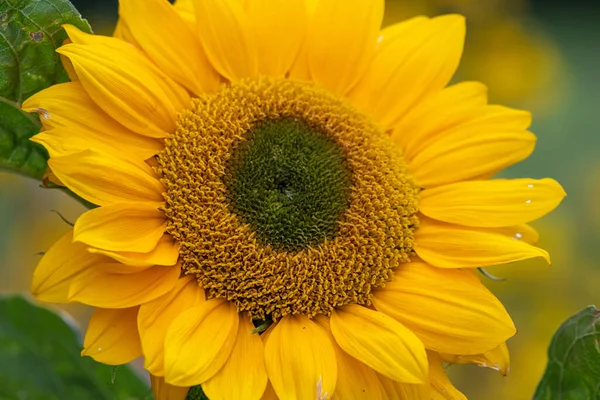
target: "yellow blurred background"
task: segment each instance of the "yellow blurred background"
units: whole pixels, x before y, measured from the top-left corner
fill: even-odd
[[[508,376],[473,366],[450,366],[448,370],[458,388],[473,400],[530,399],[546,365],[546,350],[553,333],[564,319],[589,304],[599,303],[600,276],[600,212],[600,138],[595,129],[600,111],[600,28],[592,14],[600,12],[600,3],[580,1],[566,2],[511,0],[390,0],[387,4],[385,24],[390,24],[415,15],[437,15],[456,11],[467,16],[468,26],[466,49],[457,80],[478,80],[488,84],[491,102],[531,110],[534,114],[533,130],[538,136],[538,147],[531,158],[505,172],[503,176],[553,177],[561,182],[569,195],[557,211],[534,225],[541,234],[540,245],[550,251],[554,262],[550,267],[537,260],[490,268],[490,273],[507,279],[501,283],[483,279],[506,306],[518,329],[518,333],[509,343],[512,365]],[[57,190],[40,188],[39,183],[0,171],[0,291],[27,291],[33,270],[40,257],[37,253],[48,249],[69,227],[53,210],[59,211],[66,219],[74,221],[85,208]],[[74,2],[97,33],[110,34],[116,18],[117,2],[105,0]],[[91,311],[83,306],[72,305],[64,308],[84,325]]]

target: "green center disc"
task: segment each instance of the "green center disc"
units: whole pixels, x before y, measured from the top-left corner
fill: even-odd
[[[337,221],[348,205],[348,199],[351,186],[351,175],[340,147],[321,131],[299,120],[288,118],[262,122],[253,128],[245,139],[236,146],[228,162],[225,178],[229,200],[234,212],[253,228],[261,242],[286,251],[297,251],[334,236],[338,228]]]

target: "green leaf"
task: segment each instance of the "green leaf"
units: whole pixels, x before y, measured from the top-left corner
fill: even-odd
[[[548,352],[548,364],[544,375],[535,392],[534,400],[600,400],[600,311],[593,306],[589,306],[563,323],[553,337]]]
[[[209,400],[208,398],[203,391],[200,385],[196,386],[191,387],[187,395],[185,400]]]
[[[68,76],[60,61],[60,57],[55,51],[67,37],[62,25],[66,23],[74,25],[85,32],[91,32],[91,28],[68,0],[1,0],[0,5],[0,168],[7,169],[27,175],[40,180],[46,168],[47,153],[41,146],[28,140],[33,135],[39,132],[40,126],[38,118],[24,113],[19,108],[24,100],[41,90],[54,84],[69,81]]]
[[[80,357],[81,338],[66,319],[46,309],[36,306],[20,296],[0,297],[0,399],[29,400],[56,400],[75,399],[98,400],[148,400],[152,398],[150,388],[128,366],[121,366],[115,372],[114,367],[97,363],[88,357]]]

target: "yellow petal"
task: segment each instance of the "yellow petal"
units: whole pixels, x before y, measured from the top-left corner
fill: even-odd
[[[85,270],[74,279],[69,290],[69,300],[97,307],[108,308],[124,308],[136,306],[158,298],[171,290],[176,284],[180,274],[180,268],[176,266],[161,266],[147,269],[138,273],[128,274],[113,273],[104,271],[100,268],[90,268]]]
[[[394,280],[375,292],[373,302],[377,310],[397,320],[418,336],[427,349],[451,354],[479,354],[497,346],[517,333],[512,320],[502,305],[478,280],[474,279],[470,270],[448,269],[435,268],[419,261],[401,265],[396,271]]]
[[[507,227],[497,228],[493,230],[499,233],[503,234],[512,238],[518,240],[534,245],[538,243],[539,239],[539,235],[537,231],[533,228],[527,224],[519,224],[519,225]]]
[[[232,351],[227,361],[215,375],[201,385],[205,393],[211,400],[260,400],[266,388],[267,382],[267,374],[265,369],[263,344],[259,334],[253,332],[254,326],[247,316],[240,314],[238,331]]]
[[[422,343],[411,331],[395,320],[379,312],[357,305],[347,305],[335,310],[331,317],[331,330],[339,346],[347,353],[383,375],[400,382],[411,383],[422,383],[426,381],[427,373],[427,366],[425,350]]]
[[[184,20],[191,24],[193,21],[193,26],[195,26],[195,17],[194,4],[195,0],[175,0],[174,5],[175,10],[177,11]]]
[[[522,110],[515,109],[498,105],[487,105],[468,121],[461,125],[460,129],[468,130],[472,133],[489,131],[493,130],[498,131],[513,131],[526,130],[530,127],[532,120],[531,112]]]
[[[129,43],[138,48],[140,48],[140,46],[135,39],[132,33],[130,28],[124,20],[124,19],[119,17],[114,31],[113,33],[113,37],[117,38]]]
[[[337,379],[337,366],[333,346],[323,329],[306,317],[299,315],[292,316],[288,315],[278,321],[268,337],[265,347],[265,363],[268,376],[273,387],[279,398],[289,400],[319,399],[334,393]]]
[[[149,252],[154,250],[166,230],[166,222],[164,213],[159,210],[160,204],[145,202],[139,203],[119,203],[93,209],[88,211],[79,217],[75,224],[74,233],[74,241],[85,243],[92,247],[112,251],[135,252]]]
[[[418,101],[439,91],[450,81],[459,63],[462,54],[465,34],[465,18],[458,15],[446,15],[429,20],[421,19],[404,22],[406,29],[388,28],[393,31],[387,35],[386,44],[378,48],[365,75],[351,95],[355,103],[374,117],[385,127],[393,127]]]
[[[244,11],[240,2],[225,0],[199,0],[194,2],[198,32],[208,58],[217,71],[226,78],[232,81],[246,77],[256,77],[258,73],[258,59],[256,39],[249,17]]]
[[[528,157],[534,149],[536,137],[528,131],[481,131],[475,135],[468,129],[457,129],[444,135],[422,151],[409,163],[409,168],[420,186],[424,188],[429,188],[464,180],[475,179],[481,176],[495,173]]]
[[[449,130],[462,123],[468,122],[480,114],[487,101],[487,88],[483,84],[476,82],[463,82],[445,88],[415,105],[399,122],[395,127],[391,137],[402,147],[404,157],[408,160],[412,160],[415,155]]]
[[[165,341],[165,379],[168,383],[180,386],[194,386],[206,381],[217,373],[223,366],[231,354],[237,335],[239,320],[236,308],[232,303],[222,299],[211,299],[189,309],[180,314],[171,324],[168,330]]]
[[[421,220],[422,224],[415,234],[415,244],[414,249],[419,257],[433,266],[443,268],[475,268],[508,263],[536,257],[543,257],[550,264],[550,257],[545,250],[535,247],[521,240],[517,240],[492,229],[483,229],[469,228],[446,224],[427,219]]]
[[[72,27],[64,26],[73,42],[61,47],[56,51],[70,59],[84,88],[99,106],[109,115],[132,131],[142,135],[161,138],[174,131],[177,114],[189,105],[190,99],[185,90],[174,83],[155,66],[138,50],[129,44],[118,39],[86,34]]]
[[[538,219],[556,208],[566,194],[560,185],[554,179],[543,179],[539,180],[531,179],[496,179],[498,180],[459,182],[426,190],[420,192],[419,210],[428,217],[446,222],[475,227],[500,227],[525,223]]]
[[[189,387],[182,387],[171,385],[166,383],[163,377],[160,377],[153,375],[150,376],[152,389],[154,396],[155,400],[185,400],[189,391]]]
[[[73,235],[73,230],[71,229],[58,241],[51,248],[43,257],[37,267],[33,275],[31,291],[36,298],[41,301],[59,303],[65,303],[69,301],[68,295],[70,286],[75,276],[90,267],[101,263],[109,259],[101,255],[88,253],[86,245],[79,243],[72,243]]]
[[[270,382],[267,382],[267,384],[266,389],[261,398],[261,400],[279,400]]]
[[[461,355],[439,354],[445,362],[455,364],[475,364],[481,367],[489,368],[500,372],[503,376],[507,375],[510,369],[510,361],[509,352],[505,342],[495,348],[482,354],[470,355]]]
[[[177,263],[179,256],[179,244],[169,235],[163,235],[155,249],[147,253],[117,252],[93,248],[89,248],[89,252],[105,255],[119,262],[129,266],[144,267],[149,267],[155,265],[171,266]]]
[[[135,59],[134,61],[140,61],[136,58],[141,55],[146,62],[143,66],[151,71],[157,79],[157,83],[168,97],[168,101],[177,108],[188,107],[190,102],[190,97],[188,92],[182,87],[163,73],[157,66],[148,59],[147,55],[133,44],[125,42],[115,37],[104,36],[86,33],[71,25],[67,24],[63,26],[73,43],[85,45],[99,46],[101,45],[118,53],[123,52],[129,55]]]
[[[431,391],[428,383],[422,384],[412,384],[397,382],[382,375],[378,374],[378,378],[386,396],[385,399],[418,400],[431,400]]]
[[[467,400],[466,396],[465,396],[454,387],[448,378],[444,370],[441,357],[436,353],[427,351],[430,368],[431,400]]]
[[[81,152],[93,148],[98,151],[110,155],[129,154],[141,160],[145,160],[157,154],[157,153],[165,147],[158,141],[150,138],[143,138],[148,141],[140,147],[131,144],[123,143],[121,149],[116,149],[119,143],[118,138],[109,143],[109,138],[98,140],[93,133],[82,129],[70,128],[59,128],[43,131],[30,138],[31,141],[38,143],[45,147],[51,158],[55,158]],[[134,134],[135,136],[142,137]]]
[[[151,202],[149,201],[160,202],[165,200],[162,194],[165,190],[156,173],[144,161],[131,158],[124,158],[101,152],[95,149],[88,149],[78,153],[52,158],[48,161],[48,165],[64,185],[80,196],[94,204],[101,205],[107,205],[128,201]]]
[[[22,105],[23,110],[29,112],[37,112],[44,127],[48,131],[34,136],[33,140],[42,144],[47,148],[52,157],[65,153],[70,153],[94,147],[113,153],[131,153],[143,159],[151,158],[164,147],[158,140],[134,133],[123,126],[99,108],[89,96],[80,82],[67,82],[49,87],[28,98]]]
[[[338,374],[335,392],[335,398],[341,400],[361,400],[367,398],[370,400],[383,400],[387,399],[386,394],[379,381],[377,374],[374,370],[343,351],[335,341],[331,333],[329,319],[323,316],[317,316],[314,320],[326,332],[332,343],[335,351],[338,368]]]
[[[384,0],[320,0],[317,5],[309,27],[307,47],[307,56],[310,73],[314,81],[339,94],[346,94],[365,73],[375,49],[376,43],[383,17]]]
[[[256,42],[259,60],[258,70],[260,74],[277,77],[283,77],[290,69],[298,55],[306,34],[307,20],[307,14],[304,0],[256,0],[247,3],[247,12],[253,30],[256,36]]]
[[[138,307],[118,309],[110,309],[96,308],[91,318],[85,335],[84,348],[81,354],[83,356],[89,356],[101,363],[113,365],[119,365],[127,363],[141,356],[142,352],[139,335],[137,329],[137,321]]]
[[[144,363],[144,367],[152,374],[164,376],[164,362],[165,340],[168,329],[173,321],[183,312],[202,303],[205,299],[204,291],[192,276],[187,276],[178,280],[174,288],[166,294],[140,306],[138,321],[138,327],[145,358]]]
[[[195,32],[191,30],[171,4],[164,0],[120,0],[119,9],[120,18],[125,22],[136,42],[156,65],[170,77],[196,95],[206,92],[213,92],[219,89],[220,77],[210,63]],[[163,34],[163,29],[168,29],[168,35]]]
[[[70,81],[73,82],[77,82],[80,80],[79,79],[73,66],[71,61],[66,57],[64,55],[60,55],[59,54],[61,63],[66,71]],[[64,45],[73,42],[68,38],[64,40],[62,44]]]

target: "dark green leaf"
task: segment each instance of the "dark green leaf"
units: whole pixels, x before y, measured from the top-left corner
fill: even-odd
[[[0,99],[0,168],[15,171],[33,177],[37,179],[41,179],[46,168],[47,160],[48,156],[46,150],[41,146],[30,141],[29,138],[39,132],[39,125],[34,117],[24,113],[19,110],[14,103],[12,104]]]
[[[548,364],[543,377],[535,393],[534,400],[600,400],[600,311],[593,306],[589,306],[563,323],[555,334],[548,350]]]
[[[144,400],[153,398],[147,385],[129,367],[121,366],[116,372],[113,367],[97,363],[88,357],[80,357],[81,338],[65,320],[58,315],[46,309],[36,306],[19,296],[0,297],[0,399],[31,400],[56,400],[75,399],[98,400]]]
[[[201,387],[200,385],[191,387],[186,397],[186,400],[209,400],[208,398],[203,391]]]
[[[45,170],[47,155],[42,147],[28,140],[33,135],[39,131],[40,125],[38,119],[19,110],[22,101],[41,90],[53,84],[68,81],[68,77],[55,50],[67,37],[62,24],[72,24],[87,32],[91,31],[88,23],[83,19],[68,0],[0,0],[0,168],[13,170],[40,180]]]

